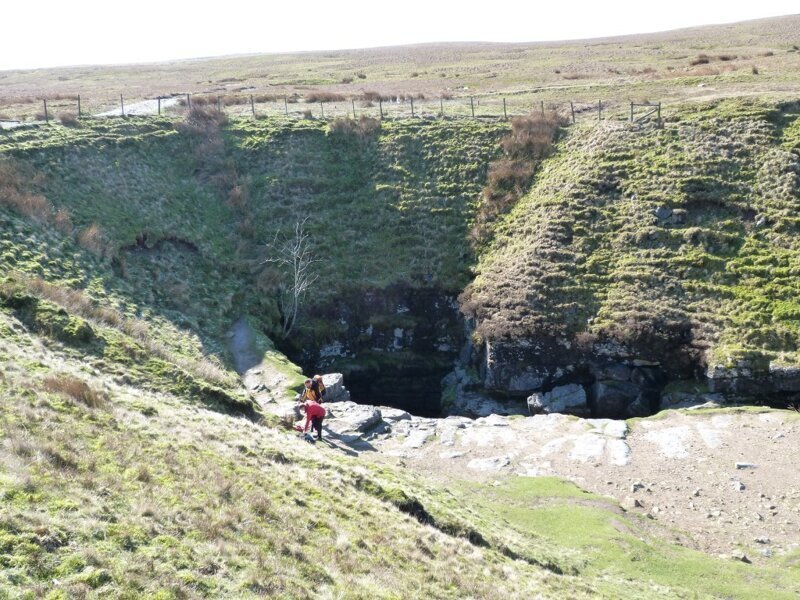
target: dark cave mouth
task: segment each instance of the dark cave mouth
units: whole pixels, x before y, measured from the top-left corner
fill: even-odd
[[[359,404],[396,408],[407,412],[414,416],[433,418],[445,417],[442,407],[442,379],[454,369],[454,356],[443,357],[440,353],[388,353],[370,353],[362,357],[357,356],[344,361],[303,365],[305,372],[314,373],[338,372],[343,374],[345,386],[350,393],[351,400]]]

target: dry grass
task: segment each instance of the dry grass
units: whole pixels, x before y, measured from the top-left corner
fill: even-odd
[[[62,125],[69,127],[78,127],[80,124],[77,114],[73,113],[66,112],[59,114],[58,118]]]
[[[552,153],[554,140],[560,127],[565,124],[565,120],[553,110],[543,114],[537,113],[522,117],[513,118],[511,122],[512,130],[501,142],[505,157],[490,164],[486,184],[483,191],[482,198],[470,236],[474,244],[479,245],[485,243],[491,234],[492,226],[500,216],[508,212],[526,191],[540,162]]]
[[[79,231],[76,238],[78,243],[84,248],[100,256],[104,255],[110,248],[100,228],[97,224],[94,223]]]
[[[363,115],[359,119],[355,119],[348,117],[339,117],[333,120],[329,125],[329,133],[333,135],[346,136],[354,136],[363,141],[373,137],[380,129],[381,125],[380,120]]]
[[[178,354],[159,341],[148,323],[142,320],[129,318],[113,308],[100,304],[83,291],[49,283],[40,278],[15,273],[14,278],[32,294],[55,303],[71,313],[82,317],[90,321],[120,330],[134,339],[149,353],[178,366],[201,379],[223,385],[231,385],[234,379],[230,373],[214,362],[206,358],[192,360]]]
[[[345,95],[339,93],[326,91],[319,91],[315,92],[311,92],[305,96],[305,102],[308,103],[341,102],[347,99]]]
[[[54,393],[65,395],[93,409],[100,408],[106,404],[108,397],[105,392],[96,390],[84,381],[78,378],[68,374],[48,375],[43,381],[43,388],[47,391]]]
[[[24,167],[10,159],[0,160],[0,202],[19,213],[41,224],[50,224],[63,234],[71,235],[74,229],[69,212],[63,208],[55,209],[51,203],[43,196],[25,191],[28,185],[37,185],[41,183],[42,176],[31,172],[28,168]]]

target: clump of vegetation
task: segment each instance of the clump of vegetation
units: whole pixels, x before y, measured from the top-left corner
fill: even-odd
[[[308,93],[305,97],[305,103],[312,103],[339,102],[346,100],[346,96],[337,92],[323,91],[315,91]]]
[[[77,127],[81,124],[76,114],[67,112],[59,114],[58,118],[62,125],[69,127]]]
[[[330,135],[347,137],[354,136],[360,140],[364,141],[373,137],[380,131],[381,125],[380,120],[365,115],[361,115],[357,120],[350,117],[336,117],[328,126],[328,131]]]
[[[46,376],[43,382],[43,388],[50,392],[63,394],[72,398],[91,408],[100,408],[108,401],[108,395],[103,391],[97,390],[81,379],[68,374],[55,374]]]
[[[553,151],[556,137],[559,129],[566,122],[554,111],[543,114],[537,113],[522,117],[514,117],[511,122],[511,132],[501,141],[504,157],[491,163],[479,207],[471,233],[471,238],[476,246],[484,245],[491,236],[492,228],[500,216],[507,213],[525,193],[539,164]]]

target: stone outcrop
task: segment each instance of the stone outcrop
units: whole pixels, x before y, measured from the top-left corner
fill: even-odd
[[[325,402],[331,402],[350,401],[350,393],[344,386],[344,376],[340,373],[332,373],[321,376],[326,389],[326,393],[324,399]]]
[[[531,415],[539,414],[560,413],[572,414],[578,416],[590,416],[590,409],[587,400],[587,396],[584,387],[578,384],[569,384],[554,388],[550,392],[542,393],[535,393],[527,398],[528,409]]]

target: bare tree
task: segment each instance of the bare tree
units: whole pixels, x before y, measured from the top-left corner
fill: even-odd
[[[290,334],[296,322],[300,304],[306,293],[318,279],[318,274],[314,272],[313,265],[319,261],[312,252],[310,235],[305,230],[306,219],[296,222],[294,235],[290,237],[283,236],[279,230],[272,242],[266,245],[268,254],[261,264],[272,264],[276,269],[276,280],[282,324],[281,338],[286,339]]]

